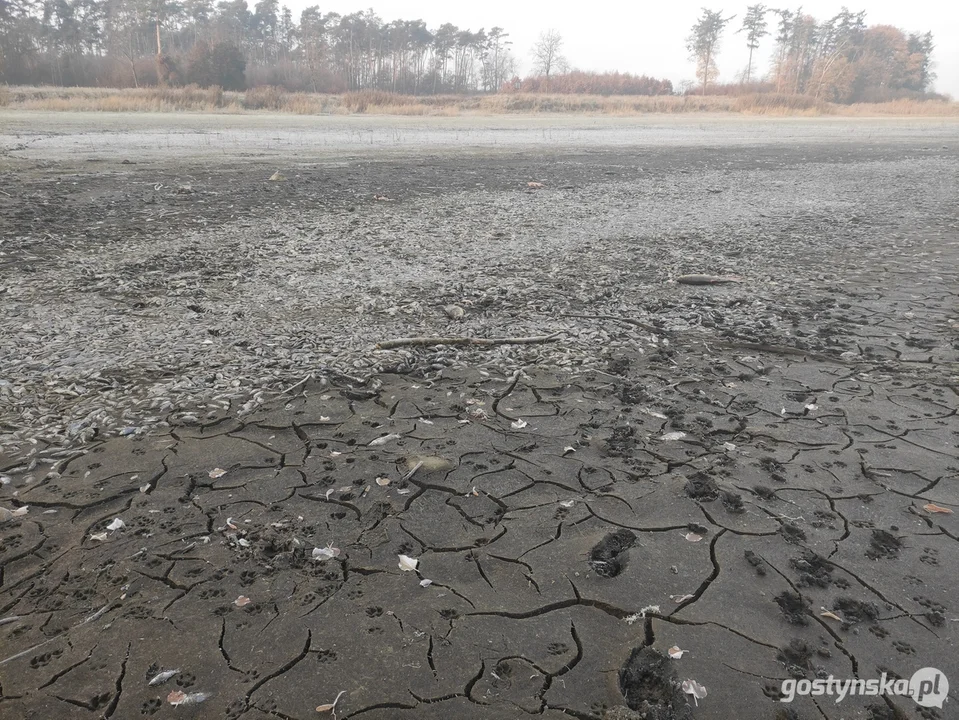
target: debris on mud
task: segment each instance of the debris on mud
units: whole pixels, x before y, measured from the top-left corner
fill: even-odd
[[[631,531],[623,529],[608,534],[590,550],[589,564],[597,574],[603,577],[611,578],[620,574],[626,566],[627,560],[626,551],[634,545],[637,539],[636,535]]]
[[[678,679],[676,671],[668,658],[651,647],[634,648],[619,674],[619,686],[629,708],[648,720],[693,720],[692,708],[686,699],[682,684]]]

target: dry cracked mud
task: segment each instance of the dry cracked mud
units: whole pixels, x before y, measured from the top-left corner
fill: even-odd
[[[198,168],[185,156],[92,168],[8,142],[2,164],[0,508],[28,508],[0,523],[0,717],[6,718],[458,718],[946,720],[955,716],[956,689],[941,708],[920,706],[911,697],[782,697],[784,679],[907,677],[923,667],[937,668],[959,688],[956,593],[959,574],[959,333],[959,146],[953,126],[921,126],[849,137],[850,124],[828,125],[792,144],[758,121],[742,145],[711,125],[659,147],[654,139],[613,147],[512,146],[483,152],[426,143],[389,159],[287,156],[283,182],[269,182],[278,162],[234,158]],[[412,335],[555,336],[550,342],[489,348],[450,346],[377,350],[375,342]],[[737,276],[737,283],[693,287],[674,282],[684,272]],[[465,311],[452,321],[441,308],[450,303]]]

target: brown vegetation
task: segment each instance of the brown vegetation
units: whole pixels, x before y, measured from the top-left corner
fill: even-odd
[[[827,103],[809,96],[767,93],[713,95],[613,96],[567,94],[503,93],[492,95],[458,95],[412,96],[379,91],[360,91],[336,95],[293,92],[274,86],[262,86],[243,92],[188,86],[181,88],[151,88],[127,89],[28,87],[0,88],[0,104],[19,110],[98,112],[216,112],[223,113],[272,112],[307,115],[338,114],[419,115],[445,116],[453,115],[534,114],[546,113],[624,115],[700,113],[725,113],[786,116],[809,115],[873,116],[959,116],[959,103],[940,100],[898,100],[882,103],[843,105]]]

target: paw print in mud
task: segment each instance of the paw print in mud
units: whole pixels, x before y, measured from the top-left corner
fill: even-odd
[[[178,686],[184,688],[189,688],[196,684],[196,676],[191,673],[181,673],[176,676],[175,682]]]
[[[555,642],[551,643],[547,646],[547,652],[551,655],[556,656],[565,654],[569,650],[569,646],[564,643]]]
[[[201,600],[212,599],[222,597],[224,596],[224,591],[220,588],[207,588],[197,593]]]
[[[317,662],[321,663],[325,663],[334,662],[337,660],[337,654],[335,651],[327,649],[321,649],[316,652],[316,658]]]
[[[383,609],[378,606],[372,606],[365,609],[367,617],[374,618],[381,617],[383,614]]]
[[[162,701],[158,698],[152,698],[142,703],[141,708],[140,715],[151,716],[158,712],[162,706]]]
[[[47,665],[54,660],[62,655],[63,651],[59,649],[48,652],[33,657],[29,662],[29,664],[32,669],[38,669]]]

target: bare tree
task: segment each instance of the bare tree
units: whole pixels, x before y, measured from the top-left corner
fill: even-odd
[[[532,51],[532,55],[534,62],[534,72],[545,76],[546,82],[546,91],[549,92],[549,82],[551,74],[558,72],[563,73],[568,67],[567,59],[562,55],[563,38],[556,30],[550,30],[541,34]]]
[[[769,34],[767,27],[766,14],[770,11],[764,4],[756,4],[748,7],[742,26],[736,33],[746,32],[747,46],[749,50],[749,58],[744,77],[745,83],[749,83],[751,79],[753,53],[759,46],[760,39]]]
[[[689,58],[697,63],[697,77],[701,80],[704,96],[710,79],[718,76],[718,69],[715,62],[715,57],[718,53],[720,37],[725,27],[735,16],[723,18],[721,11],[713,11],[703,8],[702,14],[692,29],[692,33],[687,39],[687,48],[691,54]]]

